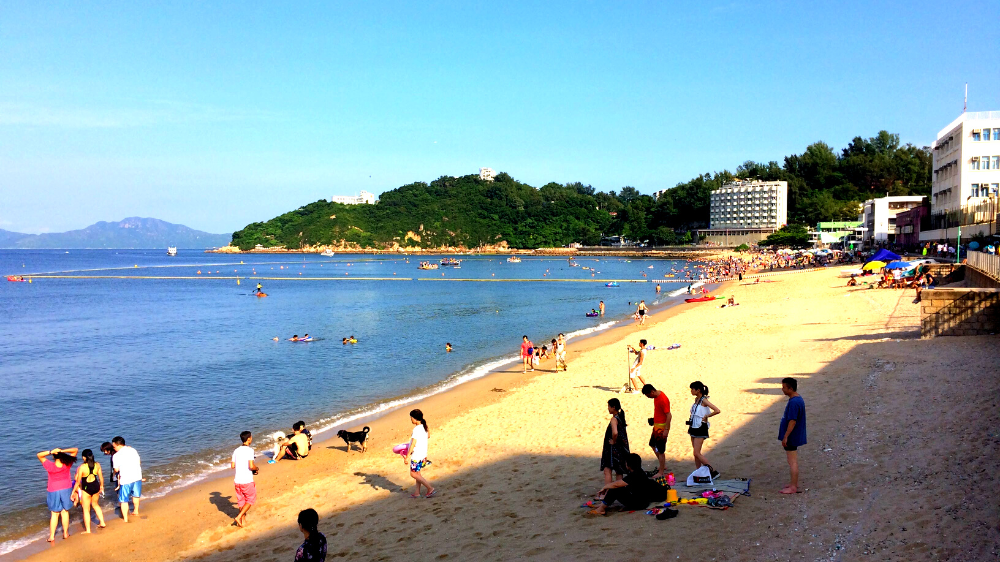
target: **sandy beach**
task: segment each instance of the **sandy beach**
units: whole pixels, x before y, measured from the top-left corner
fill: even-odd
[[[31,554],[29,560],[291,560],[302,538],[294,521],[299,510],[312,506],[321,516],[319,528],[329,540],[329,559],[503,560],[521,558],[544,560],[862,560],[987,560],[1000,556],[1000,503],[991,495],[1000,473],[999,337],[919,338],[919,309],[912,291],[851,289],[832,269],[775,276],[766,284],[729,283],[725,289],[741,306],[722,309],[715,303],[683,304],[658,313],[645,326],[617,329],[569,346],[569,371],[555,373],[553,361],[524,376],[519,365],[420,402],[430,427],[428,479],[440,490],[436,499],[410,499],[408,470],[389,448],[408,439],[411,426],[405,409],[372,421],[368,453],[349,452],[340,440],[321,441],[307,460],[266,465],[259,457],[258,504],[250,511],[246,529],[231,526],[236,510],[231,476],[204,482],[142,505],[142,517],[128,524],[109,516],[109,527],[88,537],[74,524],[73,536]],[[684,424],[691,401],[687,385],[697,379],[707,384],[722,414],[714,418],[704,453],[725,478],[752,478],[751,493],[726,512],[681,505],[679,517],[663,522],[639,512],[588,518],[579,506],[601,487],[600,455],[609,398],[619,397],[627,413],[632,451],[641,455],[648,470],[656,464],[647,442],[652,401],[640,395],[618,395],[627,373],[626,342],[635,345],[641,336],[660,349],[648,353],[645,379],[668,394],[675,414],[668,442],[667,467],[681,478],[694,468]],[[800,449],[802,494],[778,495],[789,474],[776,432],[785,400],[778,381],[795,376],[808,410],[809,444]]]

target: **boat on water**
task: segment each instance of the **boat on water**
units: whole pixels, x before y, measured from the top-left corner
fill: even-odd
[[[619,287],[619,283],[617,282],[609,282],[605,284],[605,287],[609,287],[610,288],[615,287]]]
[[[441,259],[440,264],[442,266],[459,266],[460,268],[461,260],[453,258],[446,258]]]
[[[423,270],[435,270],[439,268],[438,264],[428,262],[420,262],[418,269]]]
[[[176,256],[177,254],[177,248],[175,247],[168,247],[167,251],[167,255],[170,256]]]
[[[332,257],[335,255],[333,251],[329,249],[325,249],[320,255],[326,257]]]
[[[515,256],[509,256],[506,261],[509,263],[521,263],[521,259],[519,257]]]

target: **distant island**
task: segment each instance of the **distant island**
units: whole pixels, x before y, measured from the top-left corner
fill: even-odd
[[[708,227],[710,192],[737,178],[788,182],[788,223],[811,226],[821,221],[855,220],[863,200],[887,195],[930,195],[932,158],[929,149],[901,143],[898,136],[881,130],[874,138],[856,137],[839,153],[822,141],[809,145],[802,154],[786,156],[782,163],[745,161],[734,171],[707,173],[663,191],[655,198],[627,185],[616,192],[601,192],[581,183],[549,183],[538,188],[518,181],[502,171],[490,181],[473,174],[461,177],[443,176],[429,183],[417,182],[382,193],[377,203],[350,205],[319,200],[264,222],[253,223],[233,234],[231,245],[219,250],[225,252],[281,250],[289,251],[439,249],[531,249],[559,247],[574,243],[590,246],[599,245],[603,237],[619,236],[656,245],[684,244],[692,241],[691,230]]]
[[[230,234],[212,234],[153,218],[130,217],[118,222],[108,222],[102,221],[82,229],[59,233],[27,234],[0,230],[0,248],[9,249],[95,249],[166,248],[170,246],[184,248],[213,248],[227,245],[231,239]]]

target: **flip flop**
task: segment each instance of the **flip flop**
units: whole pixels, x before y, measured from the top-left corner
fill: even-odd
[[[430,498],[435,496],[437,492],[436,488],[435,490],[433,490],[429,493],[424,496],[426,498]]]
[[[414,499],[420,498],[423,496],[420,494],[410,494],[409,498]]]
[[[267,461],[267,464],[275,464],[277,460],[271,459]]]

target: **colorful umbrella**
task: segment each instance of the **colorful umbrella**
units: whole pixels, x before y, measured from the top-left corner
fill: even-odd
[[[862,269],[865,270],[877,270],[882,268],[886,266],[886,263],[881,261],[871,261],[864,265]]]

